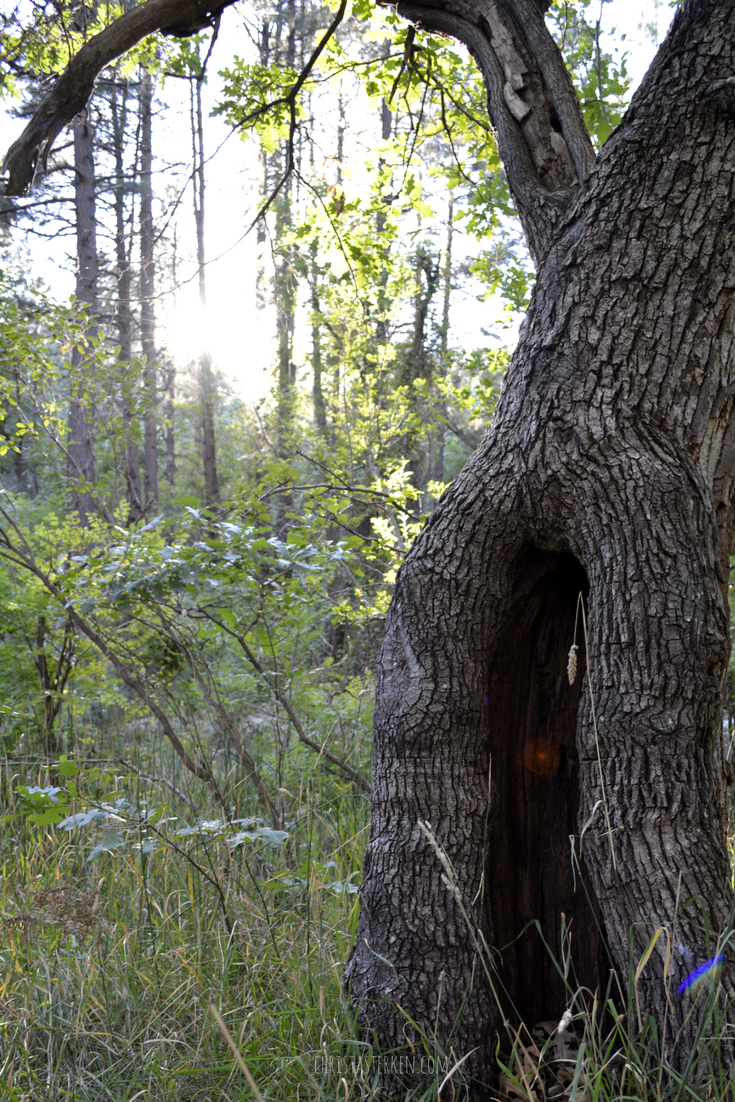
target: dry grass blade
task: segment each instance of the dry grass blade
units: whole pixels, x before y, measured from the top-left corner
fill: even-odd
[[[461,1066],[473,1053],[477,1051],[477,1047],[467,1053],[460,1059],[456,1062],[446,1075],[438,1089],[437,1096],[440,1096],[442,1091],[454,1074]]]
[[[662,932],[664,932],[664,927],[657,928],[649,942],[638,964],[635,974],[635,982],[637,984],[645,967]]]
[[[217,1008],[211,1003],[209,1009],[213,1016],[223,1036],[231,1050],[236,1061],[246,1079],[258,1102],[265,1102],[263,1097],[235,1042]]]

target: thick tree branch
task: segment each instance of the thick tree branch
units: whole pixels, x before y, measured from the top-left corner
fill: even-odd
[[[580,182],[586,179],[596,156],[582,116],[577,97],[559,51],[545,25],[542,12],[535,0],[509,0],[504,4],[490,0],[404,0],[397,5],[398,14],[427,29],[449,35],[464,43],[478,64],[486,86],[489,112],[511,191],[534,259],[538,264],[547,253],[560,218]]]
[[[228,7],[235,0],[147,0],[120,17],[86,43],[72,59],[49,93],[36,110],[21,136],[10,148],[5,158],[4,169],[9,175],[4,194],[11,196],[24,196],[30,188],[39,159],[45,164],[54,141],[63,128],[86,106],[98,75],[108,64],[129,50],[145,37],[156,32],[177,37],[187,37],[211,25],[224,8]]]

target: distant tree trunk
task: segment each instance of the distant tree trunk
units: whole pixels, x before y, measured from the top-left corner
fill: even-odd
[[[454,226],[453,222],[454,210],[454,195],[450,191],[447,219],[447,233],[442,274],[443,282],[443,297],[437,382],[440,389],[444,386],[448,371],[448,358],[452,280],[452,255]],[[447,409],[445,396],[440,394],[437,406],[437,419],[433,443],[433,463],[430,477],[437,482],[444,482],[444,459]]]
[[[37,496],[38,490],[37,476],[34,465],[28,463],[28,439],[24,434],[15,438],[12,454],[13,470],[15,478],[15,488],[18,493],[27,494],[32,498]],[[21,405],[20,387],[18,383],[16,395],[19,409]],[[6,435],[4,429],[2,435]]]
[[[321,318],[319,292],[319,277],[316,269],[317,249],[314,241],[311,251],[311,261],[310,282],[312,315],[311,319],[312,341],[312,369],[313,377],[312,396],[315,422],[320,433],[324,436],[327,427],[326,406],[323,388],[323,368],[321,334]]]
[[[432,302],[440,286],[441,271],[439,258],[423,244],[419,244],[415,254],[416,282],[414,298],[414,317],[412,341],[406,355],[401,374],[401,380],[413,402],[419,400],[419,391],[416,384],[420,380],[428,381],[431,377],[430,358],[427,349],[427,323]],[[411,428],[404,439],[403,450],[406,460],[406,469],[416,490],[425,489],[426,481],[431,477],[429,461],[431,456],[424,445],[431,442],[431,434],[427,437],[422,424]]]
[[[203,314],[207,303],[204,228],[205,177],[204,170],[203,125],[201,91],[202,79],[192,81],[191,113],[194,169],[193,178],[194,209],[197,245],[198,276],[200,301]],[[199,385],[202,414],[204,497],[206,505],[214,504],[219,496],[214,417],[215,387],[213,378],[211,353],[207,348],[200,353],[199,372]]]
[[[173,488],[175,484],[176,470],[174,411],[174,405],[176,378],[176,369],[174,363],[169,363],[166,368],[165,379],[165,432],[166,462],[164,476],[169,486]]]
[[[95,336],[94,317],[97,311],[97,287],[98,265],[96,238],[96,217],[94,151],[94,133],[86,111],[76,117],[73,127],[74,137],[75,210],[76,232],[76,299],[87,306],[91,325],[88,335]],[[94,509],[94,498],[91,487],[95,480],[95,463],[93,437],[94,408],[92,367],[84,353],[76,345],[72,352],[71,388],[68,421],[67,459],[73,509],[84,527]]]
[[[379,278],[378,309],[378,320],[376,326],[378,339],[384,342],[387,338],[387,327],[385,319],[388,306],[385,290],[388,280],[387,272],[384,268]],[[385,98],[381,102],[381,137],[383,141],[387,141],[391,138],[392,126],[392,113]],[[384,232],[387,220],[387,216],[384,210],[379,208],[376,214],[376,230],[378,237]],[[383,199],[386,208],[390,201],[390,197],[386,195]],[[384,165],[384,161],[379,159],[379,175]]]
[[[57,728],[57,720],[63,705],[65,687],[74,665],[74,629],[70,619],[66,620],[61,648],[55,661],[53,671],[49,667],[49,663],[46,650],[46,640],[48,632],[47,622],[45,616],[38,616],[34,658],[41,685],[43,708],[42,726],[44,738],[44,750],[49,759],[57,756],[64,750]]]
[[[257,222],[257,237],[258,255],[255,285],[255,302],[257,310],[263,310],[267,302],[267,289],[265,265],[265,245],[267,233],[266,219],[262,216]],[[268,19],[264,18],[261,25],[261,31],[259,45],[259,58],[261,66],[266,67],[270,66],[272,37],[272,26]],[[267,195],[269,187],[269,156],[262,144],[259,152],[263,183],[263,193]],[[276,10],[280,14],[280,4]]]
[[[176,446],[175,423],[175,404],[177,372],[175,362],[168,357],[165,362],[164,377],[165,401],[164,409],[165,425],[165,439],[166,461],[164,476],[170,488],[174,489],[176,478]],[[174,233],[172,259],[172,282],[174,287],[178,287],[177,272],[177,231],[174,225]]]
[[[19,437],[15,443],[15,449],[13,452],[13,467],[14,471],[16,488],[19,493],[28,493],[28,478],[27,480],[28,469],[25,455],[24,442],[23,437]]]
[[[154,254],[155,238],[152,213],[152,103],[153,83],[151,74],[144,70],[141,74],[139,90],[140,142],[140,238],[141,260],[140,285],[141,309],[141,349],[145,359],[144,376],[145,405],[144,440],[145,502],[158,503],[157,399],[158,381],[155,341],[155,259]]]
[[[278,353],[278,385],[277,444],[280,457],[285,458],[292,454],[293,444],[295,364],[293,358],[293,345],[297,283],[291,250],[284,247],[284,239],[292,221],[292,182],[290,177],[285,183],[275,204],[276,225],[275,230],[276,251],[274,258],[274,289]],[[296,0],[288,0],[285,5],[286,29],[286,47],[279,61],[288,68],[293,70],[296,60]],[[279,169],[282,174],[286,167],[286,153],[282,149],[279,153]],[[284,501],[284,505],[287,509],[289,503]]]
[[[414,297],[414,320],[412,341],[404,371],[404,377],[409,384],[426,375],[427,356],[426,351],[426,329],[431,304],[439,288],[441,273],[438,257],[423,245],[419,245],[414,258],[416,269],[416,285]]]
[[[338,119],[337,142],[337,171],[336,182],[338,187],[342,187],[343,177],[344,142],[346,123],[342,83],[340,82],[338,101]]]
[[[414,1025],[459,1060],[473,1099],[492,1098],[496,1044],[505,1019],[557,1020],[569,997],[532,922],[558,956],[563,923],[571,924],[575,982],[603,995],[612,961],[624,985],[655,930],[666,925],[671,941],[661,936],[636,986],[641,1017],[654,1016],[670,1063],[683,1068],[692,1049],[705,1000],[676,992],[684,977],[713,954],[732,915],[722,725],[722,686],[729,655],[728,575],[735,520],[735,417],[733,129],[734,6],[722,0],[687,0],[625,117],[596,160],[564,66],[533,0],[473,7],[448,0],[443,9],[399,2],[398,12],[466,43],[481,66],[506,174],[539,271],[533,298],[489,433],[426,524],[398,574],[378,670],[370,839],[365,858],[361,917],[347,977],[359,1015],[381,1047],[421,1050]],[[566,669],[580,593],[587,603],[591,690],[581,675],[570,685]],[[420,825],[428,821],[451,863],[457,891],[448,889],[437,854]],[[496,974],[499,1009],[477,952]],[[725,971],[722,994],[732,1001],[735,983]],[[588,658],[577,626],[581,671]]]
[[[295,367],[293,357],[293,344],[297,282],[291,252],[283,244],[284,237],[291,224],[291,201],[290,190],[287,186],[277,202],[276,219],[275,292],[278,359],[278,388],[277,441],[279,456],[286,459],[292,452],[293,438]]]
[[[125,220],[125,200],[126,188],[124,157],[128,86],[126,82],[118,89],[118,82],[114,80],[111,91],[111,105],[113,152],[115,164],[115,188],[114,193],[117,294],[116,324],[118,332],[119,360],[123,367],[122,396],[122,410],[126,427],[125,474],[128,509],[127,525],[136,523],[142,513],[142,498],[139,451],[136,441],[132,438],[133,424],[134,392],[137,381],[133,378],[129,365],[132,358],[132,324],[131,301],[132,274]]]

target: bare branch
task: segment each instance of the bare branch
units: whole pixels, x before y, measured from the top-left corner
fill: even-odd
[[[326,744],[319,745],[307,735],[293,709],[276,682],[264,668],[250,648],[242,635],[212,615],[204,612],[208,619],[237,641],[249,662],[262,678],[279,704],[283,707],[291,722],[299,739],[322,757],[326,758],[339,768],[364,792],[370,794],[370,785],[366,779],[343,759],[326,749]]]

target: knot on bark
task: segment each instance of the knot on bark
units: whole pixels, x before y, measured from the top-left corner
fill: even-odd
[[[225,0],[225,3],[213,4],[211,8],[202,15],[190,20],[174,23],[160,27],[160,33],[169,37],[184,38],[192,36],[205,29],[213,27],[224,9],[230,4],[232,0]]]
[[[719,110],[723,114],[729,118],[735,118],[735,76],[730,76],[712,82],[707,89],[707,95],[709,99]]]

